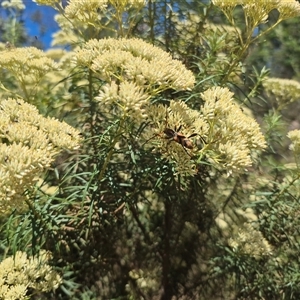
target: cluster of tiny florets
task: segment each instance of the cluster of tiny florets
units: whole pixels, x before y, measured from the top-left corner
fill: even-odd
[[[48,58],[44,52],[36,48],[31,47],[23,48],[12,48],[1,51],[0,60],[0,67],[11,72],[15,77],[18,81],[24,85],[33,85],[38,83],[45,75],[54,70],[58,69],[57,65],[52,59]]]
[[[1,6],[6,9],[10,9],[23,10],[25,9],[25,6],[22,0],[4,0],[6,1],[2,1]]]
[[[157,266],[150,270],[136,269],[131,270],[129,273],[129,277],[133,280],[134,280],[136,284],[140,290],[146,293],[157,291],[159,288],[159,282],[158,278],[159,278],[161,273],[161,269]],[[132,286],[128,284],[127,287],[126,287],[128,291],[132,291]]]
[[[277,102],[280,109],[285,107],[286,105],[290,103],[298,100],[300,96],[300,83],[297,81],[288,79],[274,78],[269,78],[263,82],[263,85],[265,89],[268,96],[271,97],[271,96],[275,97],[276,102]]]
[[[102,11],[106,10],[109,1],[107,0],[99,0],[95,1],[85,0],[70,0],[67,5],[65,9],[65,14],[68,20],[80,22],[86,24],[92,24],[98,21],[99,21],[99,12]]]
[[[184,90],[192,88],[195,82],[195,78],[192,72],[186,69],[184,65],[179,61],[172,58],[171,55],[164,51],[139,39],[111,39],[91,40],[84,45],[83,48],[77,51],[76,58],[77,65],[89,67],[96,73],[98,77],[105,81],[110,82],[114,80],[121,81],[132,81],[152,93],[156,90],[161,91],[170,88],[177,90]]]
[[[75,32],[71,22],[70,24],[70,22],[63,15],[57,14],[54,17],[54,19],[58,24],[60,28],[61,29],[54,33],[53,32],[51,45],[53,46],[62,45],[70,45],[70,43],[74,45],[76,45],[82,42],[82,38]],[[87,27],[87,25],[83,26],[82,25],[83,28]],[[71,50],[70,53],[72,53]]]
[[[257,0],[253,1],[247,0],[243,0],[241,4],[244,11],[246,17],[251,23],[252,26],[256,26],[254,25],[260,23],[265,23],[267,22],[269,13],[275,9],[278,8],[278,0],[267,1],[263,0]]]
[[[195,159],[205,157],[216,168],[226,171],[228,175],[245,171],[253,162],[253,155],[256,151],[266,149],[266,142],[260,130],[259,124],[251,117],[245,114],[239,106],[234,102],[233,95],[227,88],[214,87],[201,94],[204,104],[200,107],[200,111],[190,109],[184,102],[171,100],[169,106],[159,105],[151,105],[146,110],[147,119],[149,125],[145,133],[146,144],[150,145],[160,152],[165,159],[176,163],[176,169],[179,174],[192,175],[197,171]],[[166,134],[164,129],[169,129],[173,132],[180,134],[181,138],[176,140]],[[193,147],[187,149],[182,142],[183,137],[192,143]]]
[[[296,156],[299,156],[300,154],[300,130],[298,129],[297,129],[289,132],[287,136],[291,141],[292,142],[289,148],[293,151]]]
[[[55,7],[56,3],[60,3],[62,1],[60,0],[33,0],[33,2],[35,2],[39,5],[44,5],[51,6]]]
[[[145,116],[145,107],[149,99],[149,95],[145,93],[142,87],[138,86],[133,82],[123,81],[118,86],[114,81],[111,83],[103,86],[100,91],[99,96],[95,97],[95,100],[99,101],[99,103],[102,112],[106,112],[110,114],[113,110],[115,114],[130,116],[133,117],[135,121],[141,121]]]
[[[10,208],[23,209],[25,204],[24,201],[24,193],[26,189],[31,188],[45,169],[49,167],[51,163],[59,152],[64,149],[68,149],[73,150],[79,147],[81,139],[78,131],[67,124],[51,118],[45,118],[39,114],[36,108],[20,99],[9,99],[0,101],[0,173],[1,177],[0,186],[0,212],[8,212]]]
[[[202,117],[209,125],[209,133],[207,138],[207,142],[211,151],[207,155],[216,166],[226,170],[228,174],[235,172],[243,171],[252,164],[251,152],[255,150],[262,150],[267,147],[265,140],[260,130],[259,124],[251,117],[246,115],[242,110],[235,102],[233,98],[233,94],[226,88],[216,87],[208,90],[201,94],[202,98],[205,102],[200,108]]]
[[[298,1],[292,0],[286,1],[288,0],[280,0],[277,8],[280,14],[280,17],[282,20],[300,16],[300,4]]]
[[[262,258],[260,257],[272,255],[272,249],[270,245],[266,239],[265,239],[260,231],[255,229],[250,223],[246,223],[239,229],[236,235],[229,239],[228,243],[231,248],[236,252],[242,255],[247,255],[252,256],[257,259]]]
[[[41,251],[38,257],[28,257],[26,253],[18,251],[14,257],[9,257],[3,260],[0,264],[0,299],[14,300],[17,299],[29,299],[27,293],[29,288],[39,292],[48,292],[57,289],[62,282],[62,278],[48,263],[51,256],[49,252]]]
[[[101,18],[106,16],[107,13],[111,13],[113,19],[115,14],[121,14],[124,12],[134,8],[138,9],[142,8],[145,4],[145,0],[99,0],[95,1],[85,0],[70,0],[65,8],[65,15],[68,20],[81,24],[87,24],[97,26],[95,25],[101,26],[100,22]],[[111,10],[113,6],[114,10]]]
[[[236,0],[212,0],[212,3],[216,6],[220,7],[221,9],[232,8],[233,8],[238,5],[238,1]]]
[[[104,83],[96,99],[102,111],[109,110],[117,113],[122,112],[124,117],[130,115],[138,121],[142,118],[146,117],[145,107],[148,101],[153,95],[157,94],[166,89],[185,90],[193,87],[195,80],[194,76],[191,71],[187,70],[181,62],[173,59],[169,54],[162,50],[139,39],[105,39],[101,40],[91,40],[84,45],[83,48],[76,52],[76,64],[90,68]]]
[[[239,5],[244,9],[245,15],[249,22],[254,26],[267,21],[269,13],[273,10],[277,9],[279,13],[279,19],[282,20],[295,17],[300,15],[300,5],[298,1],[292,0],[270,0],[272,1],[264,0],[212,0],[213,4],[223,10],[226,15],[231,15],[234,8]]]

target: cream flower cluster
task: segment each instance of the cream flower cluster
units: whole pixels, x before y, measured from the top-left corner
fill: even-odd
[[[263,85],[269,97],[274,96],[277,102],[280,109],[285,107],[287,104],[295,101],[299,99],[300,95],[300,84],[298,81],[286,79],[276,78],[269,78],[263,82]]]
[[[292,143],[289,148],[293,151],[296,156],[299,156],[300,154],[300,130],[296,129],[289,132],[287,136],[292,142]]]
[[[89,67],[97,74],[99,78],[107,82],[116,81],[133,81],[138,85],[143,87],[150,92],[155,93],[156,89],[160,91],[171,88],[177,90],[183,90],[190,89],[194,86],[195,80],[193,73],[185,68],[185,66],[178,60],[173,59],[171,55],[159,48],[139,39],[114,39],[113,38],[98,40],[94,39],[87,42],[82,49],[78,50],[76,56],[77,65]]]
[[[55,4],[59,3],[62,1],[60,0],[32,0],[35,2],[39,5],[42,5],[55,6]]]
[[[298,1],[288,0],[280,0],[277,8],[280,14],[280,17],[282,20],[290,18],[297,17],[300,15],[300,4]]]
[[[32,187],[44,170],[49,167],[55,156],[63,149],[74,149],[78,148],[81,140],[79,132],[67,124],[51,118],[45,118],[39,114],[36,108],[20,99],[17,100],[12,99],[0,100],[0,175],[1,179],[0,184],[0,211],[3,213],[8,212],[11,208],[24,209],[24,193],[26,189]]]
[[[140,9],[146,4],[146,0],[97,0],[93,1],[89,0],[69,0],[63,12],[62,0],[34,0],[37,4],[42,5],[46,5],[51,6],[63,13],[67,20],[68,20],[75,24],[101,26],[99,22],[101,18],[106,16],[106,14],[110,12],[112,17],[116,10],[120,14],[131,9]],[[113,7],[115,11],[110,11]]]
[[[260,23],[265,23],[267,22],[269,13],[273,10],[277,8],[278,8],[278,6],[279,0],[271,1],[258,0],[252,1],[246,0],[242,0],[241,2],[240,0],[243,9],[248,20],[249,21],[250,21],[253,26],[257,25]]]
[[[24,10],[25,8],[25,6],[22,0],[4,0],[6,1],[2,1],[1,6],[6,9],[11,9],[11,8],[19,10]]]
[[[105,39],[101,40],[91,40],[84,45],[83,48],[76,52],[76,64],[90,68],[95,72],[96,76],[106,83],[101,88],[99,95],[96,99],[103,111],[108,109],[115,112],[122,111],[124,115],[130,115],[138,120],[145,117],[145,107],[150,97],[166,89],[185,90],[193,87],[195,80],[194,76],[191,71],[187,70],[181,62],[173,59],[168,53],[139,39]]]
[[[93,23],[98,21],[99,19],[99,11],[103,11],[106,10],[109,1],[107,0],[99,0],[95,1],[85,0],[72,0],[68,2],[68,4],[65,9],[65,14],[67,18],[67,19],[77,21],[84,23]]]
[[[70,44],[75,45],[82,43],[82,38],[77,34],[72,25],[63,15],[57,14],[54,16],[54,20],[59,24],[60,30],[52,34],[52,40],[51,45],[54,46],[60,45],[65,45],[69,46]],[[87,28],[88,26],[87,24],[86,26],[82,26],[83,28]]]
[[[272,248],[268,242],[263,236],[261,232],[253,228],[253,227],[250,223],[246,223],[240,228],[235,236],[229,239],[228,244],[234,251],[244,255],[248,255],[252,256],[257,259],[264,256],[272,255]]]
[[[248,19],[254,24],[258,25],[259,23],[263,23],[267,21],[268,15],[272,10],[277,9],[279,12],[279,19],[282,20],[295,17],[300,15],[300,4],[295,0],[270,0],[272,1],[266,0],[212,0],[213,4],[221,8],[226,14],[232,14],[232,9],[239,5],[241,5],[246,14]]]
[[[233,97],[233,93],[226,88],[214,87],[201,94],[202,98],[205,102],[201,108],[202,119],[206,121],[209,125],[209,132],[207,136],[207,141],[210,150],[207,154],[216,166],[226,170],[228,174],[238,171],[243,171],[252,164],[251,152],[255,150],[262,150],[267,147],[265,140],[260,130],[259,124],[251,117],[247,116],[234,101]]]
[[[95,1],[85,0],[70,0],[67,5],[65,9],[65,14],[68,19],[72,21],[79,22],[87,24],[97,24],[101,17],[101,15],[104,16],[107,11],[107,6],[112,6],[120,13],[127,11],[133,8],[142,8],[145,4],[145,0],[99,0]]]
[[[27,257],[26,253],[20,251],[16,252],[15,257],[9,257],[3,260],[0,264],[0,299],[13,300],[29,299],[27,293],[29,288],[41,292],[48,292],[57,289],[62,282],[61,276],[48,265],[48,262],[51,257],[50,253],[42,250],[38,257]]]
[[[151,105],[146,110],[147,120],[150,124],[145,132],[144,140],[146,145],[150,145],[160,152],[164,158],[177,164],[175,168],[177,173],[183,175],[194,175],[197,171],[195,161],[200,160],[205,156],[212,164],[216,168],[226,171],[228,175],[245,171],[249,167],[252,165],[252,155],[254,151],[263,150],[267,146],[258,124],[252,117],[247,116],[233,100],[233,94],[226,88],[214,87],[201,94],[202,98],[205,103],[201,106],[200,111],[190,109],[184,102],[171,100],[169,107],[162,105]],[[192,147],[186,147],[185,142],[191,143]]]
[[[26,85],[26,84],[31,85],[38,83],[45,75],[51,71],[59,69],[57,65],[52,59],[48,58],[44,52],[36,48],[32,47],[28,47],[26,48],[12,48],[1,51],[0,60],[0,68],[6,69],[12,73],[21,84]]]
[[[130,82],[124,81],[118,85],[114,82],[104,85],[100,91],[99,96],[94,99],[98,101],[102,108],[102,112],[106,111],[110,115],[113,109],[115,113],[119,111],[124,115],[133,117],[137,122],[142,121],[145,116],[145,107],[150,97],[145,93],[141,87],[137,86],[134,82]]]

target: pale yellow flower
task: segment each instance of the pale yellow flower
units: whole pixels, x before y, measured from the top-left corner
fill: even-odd
[[[215,87],[200,94],[205,103],[200,107],[200,112],[189,108],[184,102],[171,100],[169,107],[162,105],[150,105],[146,110],[147,117],[146,121],[149,125],[144,132],[145,147],[154,147],[154,150],[160,152],[163,158],[175,163],[175,168],[177,173],[183,175],[194,175],[197,171],[195,161],[199,161],[204,158],[217,168],[226,171],[228,175],[247,171],[247,168],[251,166],[255,158],[256,153],[266,148],[266,143],[258,124],[253,118],[245,114],[237,104],[233,101],[233,94],[227,88]]]
[[[6,0],[2,2],[1,5],[4,8],[11,8],[19,10],[24,10],[25,8],[25,6],[22,0]]]
[[[32,91],[36,91],[37,84],[41,81],[44,76],[50,72],[58,69],[57,65],[52,59],[48,58],[44,52],[36,48],[32,47],[25,48],[8,48],[0,52],[0,69],[3,69],[11,73],[16,79],[19,85],[19,88],[23,91],[24,97],[29,98]]]
[[[296,154],[294,155],[300,155],[300,130],[296,129],[289,132],[287,136],[292,142],[292,143],[289,148]]]
[[[15,299],[22,300],[27,300],[28,298],[26,295],[28,287],[24,284],[17,284],[10,286],[3,284],[5,285],[1,285],[0,290],[0,296],[2,299],[9,300],[17,300]]]
[[[0,299],[29,299],[26,297],[29,287],[35,291],[46,292],[57,289],[62,282],[61,276],[48,265],[48,262],[51,257],[50,253],[43,250],[40,251],[39,256],[33,257],[27,257],[26,253],[18,251],[14,257],[9,257],[3,260],[0,264]]]
[[[65,15],[68,20],[79,22],[83,24],[96,25],[100,26],[99,20],[106,15],[104,14],[108,12],[108,6],[114,7],[115,11],[110,12],[113,18],[115,13],[118,14],[118,13],[122,14],[123,12],[128,11],[133,8],[140,9],[147,3],[143,0],[96,0],[92,1],[88,0],[70,0],[67,5],[65,9]]]
[[[46,5],[50,6],[55,7],[56,4],[61,2],[61,0],[33,0],[33,2],[35,2],[39,5]]]
[[[76,34],[72,25],[69,20],[64,17],[63,15],[58,14],[54,16],[55,21],[57,22],[60,28],[61,29],[53,33],[52,36],[51,46],[64,45],[69,45],[67,46],[73,45],[77,45],[82,42],[83,42],[83,38],[78,34]],[[87,23],[86,25],[82,24],[83,29],[85,29],[88,27]]]
[[[286,19],[300,16],[300,4],[298,1],[294,0],[280,0],[277,8],[280,14],[279,18],[283,20]]]
[[[229,141],[223,144],[219,144],[217,149],[219,153],[218,163],[222,164],[222,167],[230,174],[235,171],[240,171],[238,170],[244,169],[251,166],[252,162],[249,149],[248,150],[247,145],[241,143],[243,142],[239,142],[239,147],[236,146],[237,143],[234,143],[234,141]]]
[[[146,3],[146,1],[144,0],[109,0],[109,3],[114,6],[116,10],[121,11],[121,12],[126,11],[132,8],[142,8]]]
[[[225,170],[230,174],[234,172],[243,171],[252,164],[251,152],[255,150],[263,150],[267,146],[258,124],[254,119],[246,115],[234,101],[233,94],[226,88],[214,87],[201,94],[202,99],[206,102],[200,108],[202,119],[206,121],[209,125],[209,133],[207,137],[207,150],[211,150],[207,154],[216,167],[220,167]]]
[[[6,100],[0,100],[0,133],[0,137],[6,139],[10,142],[21,143],[37,150],[44,149],[76,149],[79,145],[81,139],[78,131],[64,122],[61,122],[53,118],[45,118],[41,115],[39,113],[36,107],[21,100],[8,99]],[[42,141],[42,134],[44,134],[44,141]],[[58,150],[54,150],[55,153]],[[24,134],[22,138],[22,133]]]
[[[70,52],[60,48],[50,48],[52,49],[48,49],[45,53],[47,57],[54,60],[55,61],[59,60],[63,57],[67,55]]]
[[[266,23],[268,21],[268,17],[270,12],[278,7],[278,4],[279,0],[270,1],[262,0],[255,0],[250,1],[250,0],[246,1],[244,0],[242,6],[246,17],[251,23],[252,28],[257,25],[262,23]]]
[[[234,0],[212,0],[212,3],[216,6],[220,7],[221,9],[226,8],[233,8],[238,5],[240,1]]]
[[[132,81],[141,86],[150,93],[154,94],[166,89],[171,88],[177,90],[185,90],[193,87],[195,80],[193,73],[185,68],[183,64],[178,60],[172,59],[171,55],[164,51],[139,39],[105,39],[101,40],[89,40],[76,54],[76,64],[89,67],[103,80],[109,82],[117,80],[121,82],[124,81]]]
[[[104,11],[105,11],[109,2],[108,0],[96,0],[92,1],[88,0],[70,0],[67,5],[65,9],[65,14],[67,18],[68,19],[87,24],[91,24],[96,23],[98,22],[100,17],[99,12]]]
[[[107,111],[110,115],[113,110],[115,114],[118,114],[124,116],[128,116],[132,118],[136,121],[141,121],[145,116],[145,107],[149,99],[149,95],[144,92],[143,88],[138,86],[132,82],[123,81],[118,85],[114,82],[107,84],[103,86],[98,97],[95,97],[95,100],[99,101],[99,104],[101,111]]]
[[[280,14],[278,19],[281,21],[285,19],[296,17],[300,15],[300,5],[298,1],[294,0],[212,0],[213,4],[219,7],[229,17],[233,17],[233,9],[240,4],[245,13],[245,17],[248,21],[248,25],[251,25],[252,28],[259,24],[267,22],[270,12],[274,10],[278,10]]]
[[[300,96],[300,83],[297,81],[288,79],[274,78],[269,78],[263,82],[263,85],[269,97],[274,96],[278,104],[280,109],[284,108],[286,105],[290,103],[298,100]]]
[[[25,209],[24,194],[25,190],[32,187],[37,182],[38,178],[46,168],[49,168],[55,157],[61,150],[66,149],[74,150],[78,148],[81,140],[79,132],[72,127],[63,122],[49,118],[45,118],[39,114],[36,108],[20,99],[17,100],[11,99],[0,100],[0,179],[0,212],[5,213],[14,208],[21,210]]]
[[[158,279],[161,273],[161,270],[159,266],[151,266],[153,267],[149,270],[145,269],[138,269],[136,268],[130,271],[128,275],[133,279],[135,280],[135,282],[139,289],[145,293],[152,293],[152,294],[159,289],[159,287],[160,283]],[[129,290],[133,289],[131,288],[133,287],[129,286]]]
[[[264,256],[268,256],[272,255],[272,249],[270,245],[266,239],[265,239],[260,231],[253,228],[253,227],[250,223],[246,223],[240,228],[235,236],[231,237],[228,241],[229,246],[236,252],[243,255],[248,255],[252,256],[257,259],[258,259]]]

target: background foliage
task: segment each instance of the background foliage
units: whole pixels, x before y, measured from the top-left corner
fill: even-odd
[[[52,5],[59,11],[56,19],[62,30],[53,35],[53,45],[62,47],[49,49],[44,53],[58,64],[58,68],[47,74],[35,85],[21,85],[17,75],[1,65],[1,99],[19,97],[36,106],[41,114],[63,120],[82,132],[83,142],[79,149],[61,152],[29,193],[30,204],[25,211],[14,210],[1,215],[0,247],[2,259],[20,250],[34,256],[42,249],[52,251],[52,265],[63,278],[61,286],[53,292],[27,293],[34,299],[300,299],[299,271],[299,158],[298,139],[287,138],[288,131],[299,128],[298,106],[299,92],[298,18],[292,13],[278,25],[279,0],[266,16],[259,17],[263,2],[257,0],[256,15],[242,6],[222,10],[221,0],[214,3],[207,1],[148,1],[144,4],[138,1],[109,1],[106,7],[102,6],[106,1],[93,2],[77,1],[74,14],[58,1],[35,1],[41,4]],[[267,142],[267,149],[254,153],[252,166],[237,173],[228,173],[227,167],[219,167],[211,160],[209,151],[195,160],[196,172],[188,176],[176,173],[177,160],[168,159],[168,152],[178,145],[182,160],[193,161],[179,144],[169,143],[166,155],[156,150],[163,137],[154,135],[149,120],[138,118],[139,110],[126,112],[120,105],[96,99],[107,81],[121,83],[122,76],[110,79],[89,63],[89,55],[77,55],[91,39],[116,38],[128,38],[137,37],[170,53],[172,58],[182,61],[185,67],[193,72],[196,79],[193,89],[178,89],[155,82],[149,89],[148,102],[152,105],[162,104],[169,107],[173,101],[185,103],[189,108],[201,112],[204,102],[203,92],[216,86],[229,88],[242,112],[258,120]],[[12,7],[6,23],[2,22],[2,51],[9,51],[24,44],[24,31],[16,22],[23,10]],[[193,142],[198,154],[207,146],[212,152],[220,137],[204,135],[203,139],[196,137]],[[275,83],[282,95],[271,84],[270,77],[294,79],[292,83],[278,79]],[[159,124],[165,127],[168,116],[164,114]],[[98,51],[96,42],[89,51]],[[292,139],[294,148],[289,149]]]

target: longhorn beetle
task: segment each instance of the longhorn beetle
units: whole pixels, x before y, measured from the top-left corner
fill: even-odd
[[[193,143],[189,140],[190,138],[195,136],[199,134],[195,133],[194,133],[187,137],[180,133],[180,128],[181,130],[182,126],[181,124],[177,129],[175,125],[175,128],[173,129],[169,128],[165,128],[164,131],[163,131],[166,136],[165,138],[169,140],[169,142],[174,141],[181,145],[188,155],[191,156],[187,151],[186,148],[189,149],[193,149]]]
[[[176,125],[174,129],[168,128],[167,127],[164,129],[163,134],[164,132],[165,136],[164,138],[169,140],[168,143],[174,141],[182,146],[185,152],[191,157],[192,157],[190,153],[188,153],[187,149],[193,149],[194,146],[193,145],[192,141],[189,139],[200,134],[194,133],[187,137],[180,132],[182,125],[180,125],[177,129]],[[167,109],[166,110],[166,126],[167,126],[168,122],[168,118]],[[155,135],[146,141],[144,144],[146,143],[157,135]],[[201,137],[200,135],[201,139],[205,140]]]

